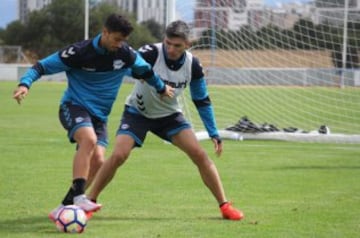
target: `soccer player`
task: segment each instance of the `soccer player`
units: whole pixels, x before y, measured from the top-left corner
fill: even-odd
[[[129,74],[129,69],[140,76],[150,85],[154,88],[155,92],[164,96],[171,96],[174,90],[165,84],[156,76],[148,63],[125,42],[133,29],[131,23],[121,15],[111,14],[106,20],[102,32],[92,39],[86,40],[72,44],[54,53],[39,61],[23,75],[17,88],[13,93],[13,97],[20,104],[23,98],[27,95],[32,84],[43,75],[65,72],[68,80],[68,86],[64,93],[60,103],[59,118],[62,125],[67,131],[68,137],[71,143],[76,143],[77,148],[73,161],[73,179],[72,184],[61,204],[49,213],[49,218],[54,221],[57,213],[62,206],[73,204],[78,205],[89,214],[101,208],[100,204],[95,203],[86,198],[85,190],[91,183],[97,171],[104,161],[106,147],[108,143],[107,123],[108,117],[124,76]]]
[[[185,119],[181,111],[177,98],[189,84],[190,91],[193,101],[199,113],[207,131],[213,142],[216,154],[220,156],[223,149],[222,142],[219,136],[211,103],[207,90],[202,67],[198,59],[186,50],[190,46],[189,35],[189,29],[186,23],[182,21],[173,21],[166,29],[164,41],[160,43],[142,46],[139,51],[145,60],[151,64],[154,70],[166,84],[175,88],[175,96],[171,98],[163,98],[153,89],[140,81],[136,81],[134,89],[128,97],[117,134],[115,147],[110,157],[99,170],[92,185],[88,198],[95,202],[101,192],[111,180],[120,166],[126,161],[134,147],[141,147],[145,139],[147,132],[151,132],[163,139],[169,141],[187,154],[197,167],[203,181],[218,202],[223,219],[240,220],[244,217],[242,211],[236,209],[226,198],[220,177],[216,167],[205,151],[200,145],[190,125]],[[132,75],[137,78],[142,78],[137,75]]]

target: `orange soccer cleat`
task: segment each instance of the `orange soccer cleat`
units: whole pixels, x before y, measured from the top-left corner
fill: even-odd
[[[223,217],[224,219],[233,220],[240,220],[244,218],[244,216],[243,212],[234,208],[230,202],[226,202],[225,204],[221,205],[220,209]]]

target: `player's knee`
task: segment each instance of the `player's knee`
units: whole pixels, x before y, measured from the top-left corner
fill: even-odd
[[[96,136],[89,136],[89,137],[78,139],[77,142],[79,146],[80,147],[85,148],[89,151],[95,151],[97,144],[97,140]]]
[[[97,151],[96,150],[92,158],[91,165],[92,167],[96,168],[100,168],[104,162],[105,161],[104,156],[101,152]]]
[[[203,168],[207,167],[205,168],[212,167],[214,165],[213,161],[206,155],[204,158],[199,161],[199,167],[203,167]]]
[[[203,149],[199,148],[199,149],[194,150],[189,153],[189,155],[192,159],[195,164],[199,166],[203,166],[209,163],[210,162],[211,164],[211,160],[209,160],[207,154]]]
[[[115,150],[111,156],[111,160],[113,161],[114,165],[118,167],[119,166],[125,162],[129,156],[129,152],[121,151],[119,150]]]
[[[192,150],[191,149],[190,155],[191,153],[191,156],[199,159],[203,159],[207,158],[207,154],[206,154],[205,150],[204,150],[201,148],[197,148]]]

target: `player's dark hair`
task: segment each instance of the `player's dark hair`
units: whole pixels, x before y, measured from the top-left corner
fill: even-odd
[[[167,27],[165,33],[168,38],[178,37],[183,39],[185,40],[189,40],[189,38],[190,30],[188,26],[184,21],[178,20],[177,21],[171,22]]]
[[[129,20],[124,17],[124,16],[117,14],[112,14],[110,15],[109,15],[105,22],[105,26],[109,32],[119,32],[123,34],[124,36],[128,36],[133,30],[133,28]]]

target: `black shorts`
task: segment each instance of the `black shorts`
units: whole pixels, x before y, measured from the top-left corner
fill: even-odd
[[[145,139],[147,132],[149,131],[153,133],[163,139],[171,142],[171,137],[176,134],[180,132],[181,130],[191,128],[190,124],[187,122],[182,113],[175,113],[169,116],[153,119],[144,117],[142,115],[130,112],[125,107],[122,117],[120,125],[118,129],[117,134],[127,134],[131,136],[135,140],[136,146],[140,147],[143,143]]]
[[[75,143],[76,142],[73,137],[75,131],[81,127],[93,127],[94,130],[97,136],[97,144],[106,147],[108,144],[108,139],[107,126],[106,122],[101,121],[96,117],[90,115],[86,109],[78,105],[74,105],[70,103],[65,103],[60,105],[59,114],[59,118],[62,125],[68,132],[68,137],[71,143]]]

